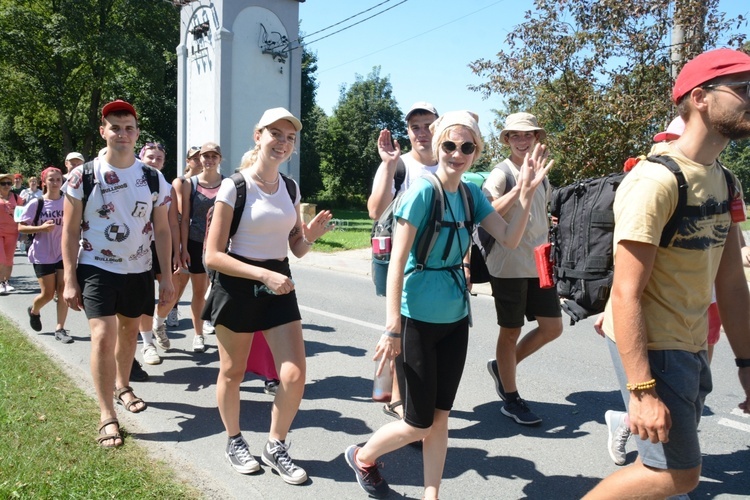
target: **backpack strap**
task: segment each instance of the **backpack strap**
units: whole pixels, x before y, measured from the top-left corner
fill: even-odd
[[[154,168],[144,164],[142,167],[151,194],[160,192],[160,187],[159,176],[158,171]]]
[[[36,198],[37,204],[36,210],[35,212],[35,216],[33,220],[34,222],[34,226],[38,226],[40,216],[43,208],[44,203],[43,199]]]
[[[498,163],[495,168],[499,169],[504,173],[505,177],[505,185],[503,195],[508,193],[517,183],[515,176],[505,161]]]
[[[84,216],[87,202],[93,190],[96,183],[94,162],[93,160],[83,164],[82,169],[82,179],[83,193],[81,201],[82,203],[82,221]]]
[[[198,175],[194,175],[189,178],[191,185],[190,204],[191,208],[192,208],[194,201],[194,199],[197,193],[198,181]]]
[[[236,191],[236,197],[232,219],[230,226],[229,239],[237,232],[243,210],[245,205],[247,189],[245,178],[239,171],[231,175],[231,178],[234,183]]]
[[[687,206],[687,194],[688,184],[683,172],[673,158],[667,155],[648,156],[647,161],[660,164],[669,169],[677,177],[678,187],[678,202],[675,210],[665,225],[660,240],[659,247],[668,247],[677,230],[681,219],[685,217],[703,217],[723,214],[729,212],[729,206],[734,188],[734,182],[731,174],[723,165],[719,164],[725,176],[728,190],[728,200],[717,202],[710,200],[698,206]]]
[[[290,177],[284,174],[280,173],[281,176],[284,181],[286,188],[291,199],[293,206],[296,200],[297,194],[297,186],[295,181]]]
[[[398,193],[405,180],[406,174],[406,167],[404,161],[399,157],[396,168],[396,171],[394,175],[394,179],[395,193]]]

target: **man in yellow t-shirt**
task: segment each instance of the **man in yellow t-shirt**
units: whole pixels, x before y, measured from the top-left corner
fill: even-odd
[[[637,436],[639,461],[604,479],[586,498],[661,498],[688,493],[697,486],[702,466],[697,430],[706,395],[711,391],[711,378],[706,351],[706,311],[711,301],[711,285],[715,282],[717,300],[727,337],[734,352],[745,397],[739,408],[750,414],[750,297],[744,275],[735,271],[741,264],[739,220],[744,220],[745,210],[737,180],[732,180],[737,189],[730,193],[725,177],[716,160],[730,140],[750,137],[750,55],[727,48],[705,52],[686,64],[676,79],[672,97],[686,126],[683,135],[673,143],[655,145],[652,154],[668,154],[678,163],[688,182],[688,206],[715,206],[727,202],[728,211],[712,210],[706,215],[683,217],[667,248],[659,247],[662,230],[677,205],[678,189],[676,177],[664,167],[644,161],[627,176],[615,195],[615,270],[613,286],[603,325],[628,410],[631,433]]]

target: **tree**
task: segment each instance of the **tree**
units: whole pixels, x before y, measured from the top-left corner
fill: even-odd
[[[488,95],[494,93],[505,95],[507,112],[528,111],[536,115],[549,134],[547,141],[558,166],[549,174],[554,184],[565,184],[577,179],[621,170],[624,159],[649,151],[653,134],[662,129],[676,113],[669,99],[671,89],[669,31],[675,22],[669,0],[535,0],[535,11],[525,13],[526,21],[511,32],[506,39],[509,49],[498,53],[497,60],[477,60],[470,65],[475,73],[487,78],[486,82],[472,88]],[[711,47],[746,20],[740,17],[733,24],[717,11],[718,0],[681,0],[679,4],[677,21],[691,34],[682,48],[684,61]],[[739,44],[745,36],[738,34],[728,39],[730,44]],[[500,147],[495,136],[492,150]]]
[[[114,98],[128,99],[136,105],[145,139],[161,139],[174,153],[176,104],[176,57],[173,50],[179,37],[179,17],[176,9],[167,3],[144,0],[0,0],[0,68],[5,76],[0,89],[0,142],[7,146],[0,150],[0,161],[13,162],[14,166],[30,172],[50,163],[60,165],[64,154],[74,149],[90,156],[96,153],[100,110],[103,103]]]
[[[392,93],[392,88],[388,77],[380,77],[380,67],[375,67],[366,78],[356,74],[354,83],[348,89],[342,85],[339,101],[327,123],[326,129],[318,145],[321,159],[321,168],[326,194],[340,201],[352,201],[363,202],[369,193],[373,176],[379,162],[377,147],[377,140],[380,130],[388,128],[402,145],[408,144],[408,139],[404,141],[406,130],[402,113]]]
[[[303,126],[300,144],[300,186],[302,197],[315,197],[323,188],[323,184],[320,169],[320,155],[317,149],[322,124],[327,118],[323,110],[316,103],[316,94],[318,85],[315,73],[317,69],[317,55],[309,51],[303,44],[301,76],[301,119]]]

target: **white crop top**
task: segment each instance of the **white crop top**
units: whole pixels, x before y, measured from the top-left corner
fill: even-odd
[[[284,181],[279,176],[279,186],[275,193],[269,194],[262,192],[250,177],[248,168],[241,173],[245,179],[247,190],[245,205],[236,234],[231,238],[228,251],[245,258],[256,260],[283,259],[287,257],[289,248],[288,243],[289,235],[297,220],[297,211],[295,207],[300,202],[299,186],[297,186],[297,195],[293,205]],[[236,200],[236,188],[231,178],[226,178],[222,182],[216,197],[216,203],[225,203],[233,208]]]

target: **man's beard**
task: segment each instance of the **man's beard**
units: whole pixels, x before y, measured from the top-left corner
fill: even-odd
[[[734,114],[727,112],[720,112],[709,115],[710,122],[717,132],[731,140],[738,140],[750,137],[750,120],[746,118],[746,114],[744,110]]]

